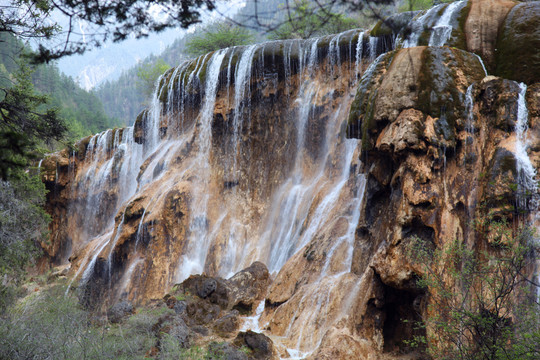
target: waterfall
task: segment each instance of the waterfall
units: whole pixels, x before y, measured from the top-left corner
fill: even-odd
[[[451,3],[445,8],[444,12],[437,21],[433,27],[431,31],[431,35],[429,41],[429,46],[435,46],[439,47],[445,45],[449,39],[451,35],[453,28],[451,24],[452,19],[454,14],[459,10],[465,5],[466,1],[458,1]]]
[[[292,319],[289,326],[287,347],[298,354],[307,352],[321,341],[322,333],[310,334],[298,330],[318,323],[325,329],[339,319],[320,318],[327,308],[338,306],[344,310],[350,306],[346,297],[337,305],[330,301],[330,294],[343,290],[353,294],[360,277],[351,273],[354,239],[366,182],[365,176],[359,172],[359,139],[345,139],[346,122],[364,61],[373,59],[383,50],[378,38],[365,36],[364,31],[354,30],[340,34],[302,41],[273,42],[220,50],[187,62],[165,73],[157,82],[150,108],[139,124],[122,130],[106,131],[91,138],[74,180],[74,191],[85,194],[80,202],[73,204],[72,229],[88,221],[88,229],[78,237],[77,250],[80,256],[75,276],[82,287],[98,274],[96,264],[101,261],[115,298],[143,293],[146,279],[140,276],[140,268],[147,272],[154,262],[165,261],[171,263],[166,282],[170,286],[198,272],[227,277],[257,261],[262,261],[276,277],[290,258],[299,254],[315,242],[322,242],[326,250],[311,286],[299,293],[300,303],[316,307],[320,312]],[[182,215],[164,236],[162,214],[167,208],[170,197],[176,190],[190,194],[182,205]],[[170,238],[167,259],[152,258],[152,246],[182,227],[186,226],[181,238]],[[131,246],[130,254],[116,276],[115,252],[121,246]],[[261,104],[275,108],[276,118],[267,118]],[[249,325],[254,328],[264,308],[263,303]],[[136,206],[139,215],[128,215],[127,209]],[[250,101],[257,96],[264,101]]]
[[[253,58],[258,45],[252,45],[245,49],[243,51],[240,59],[235,70],[235,77],[234,114],[233,125],[232,151],[231,180],[236,179],[237,156],[241,149],[239,138],[242,131],[243,123],[243,118],[242,114],[244,109],[249,107],[249,102],[244,101],[245,97],[250,98],[250,84]]]
[[[197,162],[200,166],[199,170],[204,181],[193,193],[194,201],[193,215],[190,226],[190,230],[193,236],[190,242],[187,254],[182,258],[180,274],[190,275],[190,274],[203,272],[207,254],[210,244],[208,234],[207,209],[208,197],[209,195],[207,191],[210,167],[210,162],[209,155],[211,143],[211,120],[216,97],[220,68],[227,50],[220,50],[213,55],[207,69],[205,100],[200,116],[199,142],[200,146]]]
[[[536,171],[527,153],[529,145],[527,136],[528,124],[528,113],[525,100],[525,96],[527,88],[525,84],[519,83],[520,91],[518,97],[517,119],[515,128],[516,138],[515,151],[518,188],[517,191],[517,200],[518,209],[528,210],[531,209],[536,210],[537,206],[536,194],[538,185],[536,179]]]
[[[474,126],[473,99],[472,92],[473,88],[473,84],[472,84],[470,85],[469,85],[466,91],[465,98],[465,110],[466,120],[465,129],[468,133],[473,134],[474,132]]]
[[[488,72],[482,59],[479,55],[473,53],[473,55],[475,55],[479,61],[484,71],[485,76],[488,76]]]
[[[420,16],[412,21],[410,25],[411,33],[402,41],[401,45],[405,48],[413,47],[418,46],[418,41],[422,33],[426,30],[427,26],[427,20],[434,14],[438,13],[441,8],[447,4],[441,4],[431,8]]]
[[[531,215],[528,222],[537,230],[532,239],[536,244],[540,243],[539,235],[540,227],[540,213],[539,208],[540,204],[538,192],[538,182],[536,178],[536,171],[527,152],[530,145],[528,137],[528,112],[525,98],[527,87],[524,83],[519,83],[520,90],[518,96],[517,120],[515,128],[516,138],[515,152],[517,177],[517,190],[516,201],[518,210],[530,211]],[[537,285],[540,281],[540,263],[537,261],[535,265],[534,275]],[[540,288],[537,288],[536,299],[540,300]]]
[[[455,21],[456,16],[465,6],[468,1],[456,1],[449,4],[442,4],[435,6],[424,12],[409,24],[410,33],[405,38],[401,37],[398,42],[402,47],[407,48],[421,45],[438,46],[436,47],[444,46],[450,38],[453,28],[452,22]],[[423,44],[419,44],[422,35],[426,32],[430,34],[429,40]],[[438,15],[444,7],[442,15]]]

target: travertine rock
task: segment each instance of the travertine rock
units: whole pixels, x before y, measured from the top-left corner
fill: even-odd
[[[540,1],[532,1],[516,4],[509,12],[504,21],[500,26],[499,36],[496,46],[496,74],[505,78],[529,84],[540,82],[540,55],[538,50],[540,47]]]
[[[429,297],[416,285],[423,268],[409,259],[407,246],[416,238],[428,249],[442,248],[457,239],[471,248],[488,249],[501,242],[491,233],[479,238],[477,225],[471,219],[484,220],[494,215],[511,223],[515,216],[513,184],[516,180],[516,123],[520,84],[493,76],[486,77],[478,58],[469,52],[448,47],[400,49],[381,56],[355,89],[355,69],[367,69],[367,63],[356,62],[351,53],[338,53],[345,60],[338,70],[325,61],[305,82],[295,73],[283,75],[283,43],[272,43],[258,54],[271,69],[258,68],[252,71],[250,99],[240,99],[251,106],[248,120],[235,132],[232,125],[235,120],[233,90],[220,83],[207,130],[211,131],[207,158],[195,156],[203,145],[191,140],[184,143],[170,141],[166,160],[153,153],[136,170],[140,187],[138,194],[116,209],[116,202],[124,187],[117,174],[107,178],[109,187],[80,188],[76,185],[97,171],[89,166],[88,148],[95,145],[88,138],[79,141],[77,154],[57,153],[43,162],[43,178],[50,191],[48,207],[53,216],[51,245],[42,244],[54,263],[72,262],[71,272],[78,277],[89,261],[96,261],[83,296],[96,302],[124,299],[143,302],[164,297],[164,301],[180,321],[165,329],[186,346],[199,337],[224,339],[249,348],[253,358],[274,358],[291,355],[292,349],[309,353],[309,359],[374,359],[417,358],[421,356],[403,342],[413,336],[426,334],[410,325],[428,315]],[[270,200],[299,185],[293,180],[284,184],[285,175],[298,172],[317,180],[301,189],[321,184],[321,189],[332,190],[336,185],[316,177],[325,172],[353,174],[344,181],[346,191],[327,199],[314,192],[313,203],[293,204],[306,209],[306,218],[291,223],[292,235],[273,232],[272,224],[266,224],[265,213],[287,211],[281,208],[270,209]],[[493,62],[498,28],[513,3],[506,1],[473,1],[465,26],[468,47]],[[533,84],[528,89],[530,157],[537,168],[540,164],[540,86]],[[91,234],[94,218],[85,218],[80,211],[90,199],[103,205],[98,208],[116,223],[110,234]],[[317,87],[303,139],[298,133],[301,104],[295,103],[294,112],[286,112],[287,99],[312,90]],[[178,263],[195,248],[209,251],[198,271],[171,290],[172,284],[179,282]],[[332,136],[341,144],[358,145],[344,138],[345,127],[349,136],[363,141],[342,171],[337,153],[322,153]],[[261,300],[266,305],[258,323],[264,334],[240,332],[243,315],[259,316],[254,311]],[[159,119],[160,136],[181,129],[172,119],[183,114],[178,110]],[[134,141],[145,144],[148,112],[136,119]],[[301,244],[310,220],[323,218],[316,206],[327,200],[322,224]],[[189,100],[195,113],[204,102],[202,76]],[[183,130],[196,140],[204,127],[194,123],[183,123]],[[332,37],[316,42],[319,58],[327,54]],[[111,167],[118,168],[122,159],[115,159],[105,143],[104,154]],[[232,344],[222,348],[231,358],[246,359]],[[189,165],[193,162],[208,162],[205,175],[193,171]],[[341,127],[333,134],[326,124],[337,115]],[[290,41],[291,61],[298,65],[299,50]],[[229,243],[238,240],[246,251],[232,253]],[[206,203],[204,215],[192,213],[197,201]],[[194,245],[185,240],[198,231],[202,234]],[[259,258],[274,259],[269,271]],[[472,101],[469,107],[465,93],[470,86]],[[234,144],[235,163],[228,156]],[[87,235],[77,235],[78,228],[86,228]],[[359,197],[356,208],[347,200]],[[290,242],[276,251],[279,241]],[[348,124],[345,114],[352,103]],[[295,169],[297,157],[305,160]],[[162,81],[173,81],[171,72]],[[201,185],[203,175],[209,180]]]
[[[494,67],[497,54],[497,41],[500,29],[508,13],[517,3],[509,0],[470,0],[470,10],[464,25],[465,34],[468,50],[481,56],[485,63],[492,68]]]

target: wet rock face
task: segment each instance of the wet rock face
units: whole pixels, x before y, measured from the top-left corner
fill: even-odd
[[[467,49],[472,52],[480,55],[486,64],[490,69],[494,69],[496,64],[495,60],[499,55],[500,50],[498,45],[499,31],[509,12],[516,4],[516,2],[507,0],[470,0],[470,9],[464,25]]]
[[[538,50],[540,47],[540,2],[534,1],[532,2],[520,3],[511,9],[502,25],[497,44],[496,60],[497,60],[496,74],[502,77],[530,84],[540,82],[540,56]]]
[[[58,153],[43,161],[43,178],[50,192],[48,208],[53,216],[51,244],[42,244],[53,263],[72,262],[71,273],[84,284],[83,300],[97,309],[127,299],[136,303],[163,299],[170,312],[156,328],[174,336],[182,347],[215,338],[229,342],[210,346],[213,356],[233,359],[290,357],[296,349],[311,359],[335,359],[415,357],[405,341],[419,334],[411,325],[425,317],[430,298],[416,285],[422,268],[408,258],[408,245],[413,238],[429,249],[441,248],[456,238],[474,249],[492,249],[492,234],[480,238],[472,219],[514,219],[523,208],[516,208],[516,134],[523,87],[512,80],[486,75],[476,55],[456,48],[420,46],[386,53],[369,66],[372,39],[356,30],[300,46],[301,41],[277,42],[255,48],[245,84],[237,84],[235,75],[248,48],[212,55],[187,64],[189,72],[172,70],[165,75],[159,101],[163,106],[157,119],[147,110],[139,116],[132,132],[117,130],[79,141],[74,154]],[[478,0],[462,6],[451,22],[459,24],[459,31],[451,36],[451,44],[479,53],[493,70],[498,58],[493,43],[502,36],[498,29],[514,3]],[[532,83],[524,94],[529,111],[528,154],[535,168],[540,166],[540,85]],[[265,334],[241,331],[243,317],[257,313]],[[217,59],[222,54],[224,63],[214,69],[215,88],[211,88],[208,59]],[[517,5],[508,19],[521,16],[520,8],[533,9],[535,5]],[[509,38],[526,42],[524,32],[518,28]],[[205,109],[214,89],[216,101]],[[125,155],[137,151],[138,162]],[[158,142],[157,150],[149,149],[151,141]],[[263,300],[265,305],[262,315],[257,307]],[[134,190],[128,197],[123,192],[127,187]],[[95,228],[108,230],[94,235]],[[431,23],[440,15],[433,11]],[[524,15],[529,25],[535,20]],[[195,81],[187,81],[196,72]]]
[[[360,137],[363,141],[362,148],[369,149],[375,147],[380,131],[385,129],[380,138],[379,146],[386,147],[390,145],[391,138],[408,133],[409,139],[404,141],[411,141],[421,147],[416,138],[426,130],[428,135],[433,132],[432,140],[444,146],[451,147],[456,143],[452,133],[454,123],[463,119],[465,94],[467,86],[484,78],[484,72],[478,59],[473,55],[461,50],[446,48],[414,47],[388,53],[373,67],[373,71],[364,76],[357,92],[349,120],[349,136]],[[429,129],[421,129],[427,125],[410,120],[411,116],[417,117],[428,116],[437,120],[432,123],[426,122]],[[421,111],[422,115],[402,112],[409,108]],[[396,144],[401,151],[405,149],[404,144]],[[394,124],[399,115],[400,121]]]
[[[407,66],[400,66],[400,53],[394,55],[392,64],[377,67],[372,76],[372,87],[367,90],[369,94],[357,94],[356,99],[363,102],[352,109],[364,108],[372,111],[369,116],[365,112],[356,118],[359,123],[354,127],[367,130],[361,135],[370,142],[363,149],[363,164],[368,175],[367,192],[355,244],[353,270],[364,275],[364,281],[373,280],[366,291],[367,295],[355,318],[361,324],[362,332],[382,352],[396,353],[412,351],[404,345],[402,335],[413,336],[413,331],[395,320],[405,314],[421,314],[415,321],[426,315],[426,299],[417,285],[416,279],[422,276],[422,271],[408,256],[408,243],[413,238],[418,239],[429,249],[441,248],[456,239],[481,248],[497,246],[496,236],[487,230],[479,237],[478,223],[471,223],[472,217],[479,222],[492,218],[507,220],[510,225],[517,214],[530,210],[516,210],[517,158],[516,148],[518,141],[516,131],[519,103],[522,89],[517,82],[491,76],[483,78],[476,72],[465,72],[449,67],[446,78],[428,76],[423,79],[434,79],[436,83],[424,82],[423,89],[436,89],[439,83],[453,84],[455,91],[451,96],[462,101],[445,100],[453,115],[444,119],[446,113],[433,111],[433,107],[425,107],[418,92],[410,91],[410,98],[400,97],[408,81],[397,82],[395,90],[383,85],[396,69],[412,72],[424,65],[413,66],[423,56],[420,47],[407,50],[412,59]],[[538,87],[530,86],[525,97],[530,100],[531,113],[535,113]],[[345,333],[327,333],[328,341],[348,341]],[[321,358],[333,350],[321,346],[318,353]],[[534,138],[538,125],[530,121],[533,126],[528,135]],[[537,151],[534,147],[528,150],[530,158],[535,160]],[[352,343],[351,348],[361,353],[362,346]],[[397,98],[395,108],[389,99],[393,96]],[[466,89],[470,86],[470,98],[466,101]],[[366,267],[371,268],[374,274],[364,272]],[[370,126],[363,126],[366,121],[371,121]],[[409,75],[404,73],[402,79],[407,79]]]

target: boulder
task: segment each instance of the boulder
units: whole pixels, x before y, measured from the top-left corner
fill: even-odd
[[[222,337],[230,337],[236,334],[236,331],[238,331],[240,323],[238,316],[239,312],[235,310],[231,311],[231,312],[215,321],[213,325],[213,330],[214,328],[215,333]]]
[[[514,80],[528,84],[532,84],[540,81],[540,1],[533,1],[518,4],[511,9],[502,25],[496,48],[496,74],[505,78]]]
[[[218,318],[220,314],[221,310],[219,306],[208,301],[192,301],[187,304],[186,313],[191,324],[204,325],[209,324]]]
[[[259,359],[273,359],[277,358],[277,352],[275,348],[271,339],[264,334],[258,333],[249,330],[246,332],[240,332],[233,342],[234,345],[238,347],[246,347],[250,349],[252,353],[251,352],[250,358]]]
[[[189,348],[192,344],[192,340],[194,336],[193,332],[180,317],[174,321],[176,322],[174,324],[170,329],[169,334],[178,341],[179,346],[182,348]]]
[[[184,293],[195,295],[201,299],[207,300],[210,303],[218,305],[220,308],[225,309],[229,307],[230,300],[229,299],[229,287],[226,281],[221,278],[215,278],[204,275],[192,275],[181,284],[180,287]]]
[[[263,299],[270,283],[270,275],[266,266],[262,263],[257,261],[247,268],[235,274],[228,280],[230,291],[230,302],[229,307],[236,308],[242,312],[251,313],[254,309],[254,304]]]
[[[131,302],[127,301],[122,301],[111,306],[107,312],[107,317],[111,323],[119,323],[127,316],[134,313],[134,308]]]
[[[180,287],[184,293],[189,293],[197,296],[202,299],[208,300],[210,303],[219,305],[221,309],[228,310],[235,308],[242,312],[251,313],[255,303],[263,299],[270,282],[270,278],[268,270],[264,264],[260,262],[255,262],[249,267],[235,274],[229,279],[224,279],[217,277],[210,277],[206,275],[192,275],[181,284]]]

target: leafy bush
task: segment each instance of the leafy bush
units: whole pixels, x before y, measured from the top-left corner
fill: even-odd
[[[339,33],[354,28],[359,27],[358,21],[340,14],[322,10],[318,7],[312,7],[309,2],[305,0],[301,0],[296,2],[287,21],[269,34],[269,38],[276,40],[295,39],[306,39],[312,37]]]
[[[255,36],[247,29],[226,23],[219,23],[207,27],[203,30],[202,34],[193,36],[186,44],[186,53],[192,56],[197,56],[221,49],[234,46],[243,45],[247,45],[255,41]]]
[[[156,81],[159,77],[161,75],[171,67],[170,65],[166,63],[163,59],[158,58],[155,62],[149,62],[143,63],[139,66],[137,70],[138,84],[137,84],[144,94],[146,98],[149,98],[153,93]]]
[[[456,241],[450,244],[445,249],[428,250],[420,239],[413,239],[409,244],[409,255],[413,261],[421,267],[423,274],[418,284],[427,290],[428,304],[425,314],[424,324],[417,324],[426,328],[428,336],[412,339],[410,345],[428,344],[428,352],[435,359],[540,359],[540,309],[537,296],[538,286],[527,275],[539,256],[530,229],[523,229],[509,241],[487,251],[477,252],[468,248],[463,243]],[[493,228],[507,232],[508,226],[494,221]]]
[[[97,315],[82,308],[77,298],[70,293],[66,293],[66,286],[57,284],[38,292],[33,293],[20,301],[0,317],[0,358],[13,360],[22,359],[100,359],[143,359],[154,356],[160,359],[181,359],[192,360],[217,359],[221,357],[210,357],[206,348],[198,347],[184,348],[174,336],[159,330],[170,327],[168,321],[174,318],[175,312],[164,305],[143,309],[120,323],[112,324]]]

